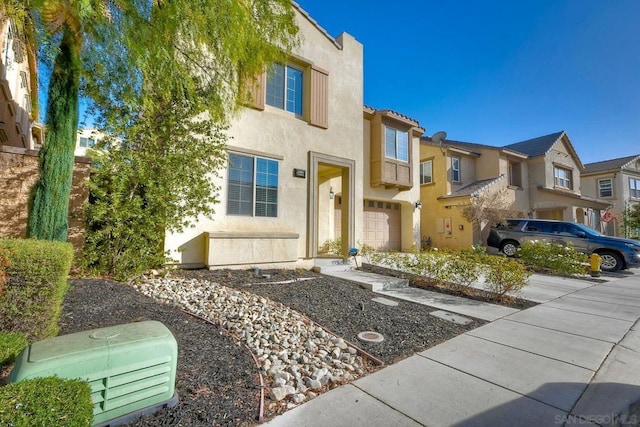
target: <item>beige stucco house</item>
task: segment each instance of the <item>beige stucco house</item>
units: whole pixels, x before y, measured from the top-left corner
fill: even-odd
[[[363,46],[346,32],[335,39],[294,3],[302,42],[286,64],[276,64],[261,77],[253,93],[252,105],[244,109],[231,126],[227,168],[216,181],[220,188],[219,203],[212,218],[197,218],[194,228],[166,236],[165,248],[178,265],[183,267],[260,266],[311,266],[314,258],[322,255],[320,249],[326,241],[340,241],[343,255],[351,247],[369,244],[378,248],[407,250],[419,242],[420,216],[415,204],[420,198],[418,171],[420,136],[424,131],[416,121],[391,111],[363,107]]]
[[[420,167],[421,199],[424,206],[421,217],[421,227],[424,242],[428,242],[432,247],[464,248],[483,241],[487,231],[475,229],[462,215],[461,206],[471,203],[473,198],[492,192],[502,192],[509,205],[510,214],[514,216],[565,220],[583,223],[596,228],[600,212],[607,208],[607,201],[581,194],[580,172],[583,166],[567,134],[563,131],[501,147],[449,140],[436,144],[428,137],[422,138],[420,153],[421,163]]]
[[[586,164],[581,174],[582,186],[582,194],[605,200],[611,205],[612,219],[603,230],[606,234],[627,237],[634,237],[639,235],[640,230],[625,229],[623,217],[626,209],[629,209],[640,202],[640,155],[634,155]]]

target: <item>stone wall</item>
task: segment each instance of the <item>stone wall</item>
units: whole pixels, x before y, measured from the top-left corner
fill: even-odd
[[[34,150],[26,150],[12,147],[0,146],[0,237],[26,237],[28,210],[30,192],[38,177],[38,153]],[[74,168],[73,185],[70,199],[69,216],[69,240],[77,251],[82,247],[84,236],[84,213],[82,208],[88,197],[88,190],[83,181],[88,180],[90,163],[88,159],[80,157],[76,157]]]

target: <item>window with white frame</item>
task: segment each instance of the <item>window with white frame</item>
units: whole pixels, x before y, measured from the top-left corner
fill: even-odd
[[[420,184],[431,184],[433,181],[432,164],[432,160],[428,160],[420,163]]]
[[[278,195],[278,161],[265,158],[229,153],[227,214],[232,215],[267,217],[277,217]]]
[[[95,146],[96,140],[92,138],[82,137],[80,137],[80,139],[79,146],[83,148],[91,148]]]
[[[630,192],[630,196],[633,198],[640,198],[640,179],[632,178],[630,178],[629,181]]]
[[[266,104],[291,112],[299,116],[303,115],[303,71],[295,67],[276,63],[272,65],[267,74],[266,91]]]
[[[611,197],[613,196],[612,187],[612,179],[608,178],[610,179],[604,179],[598,180],[598,191],[599,197]]]
[[[554,182],[555,186],[567,189],[572,189],[572,174],[571,170],[557,166],[554,166]]]
[[[409,162],[409,143],[408,132],[401,131],[385,125],[385,157],[405,162]]]
[[[451,176],[452,182],[461,182],[461,171],[460,167],[461,163],[461,159],[458,157],[452,157],[451,160]]]

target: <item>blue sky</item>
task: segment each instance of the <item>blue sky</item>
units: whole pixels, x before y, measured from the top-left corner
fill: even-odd
[[[298,0],[299,4],[334,37],[345,31],[364,44],[364,103],[375,108],[394,110],[418,120],[430,135],[439,130],[446,130],[450,139],[493,145],[504,145],[562,130],[567,132],[583,163],[587,163],[640,153],[640,0],[499,0],[489,1],[455,0],[356,1],[350,0]]]

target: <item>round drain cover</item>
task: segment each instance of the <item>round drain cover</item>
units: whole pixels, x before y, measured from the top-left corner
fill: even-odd
[[[384,341],[384,337],[380,334],[376,332],[370,331],[365,331],[358,334],[358,339],[362,341],[378,343]]]

